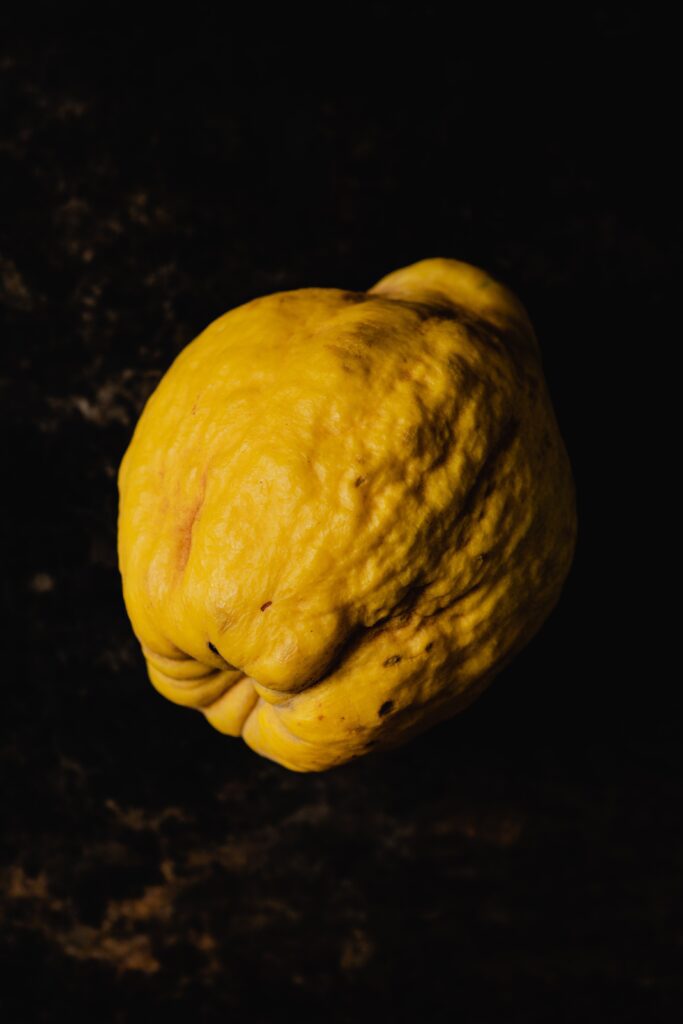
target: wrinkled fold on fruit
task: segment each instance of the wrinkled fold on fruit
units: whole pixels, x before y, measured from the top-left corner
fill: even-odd
[[[478,268],[453,260],[428,259],[391,273],[366,292],[304,287],[255,299],[221,316],[179,354],[143,410],[120,470],[119,557],[126,606],[155,687],[171,701],[199,709],[219,732],[242,737],[255,751],[296,771],[323,770],[374,750],[396,745],[467,706],[538,630],[558,600],[573,557],[576,533],[575,499],[570,465],[545,384],[537,341],[523,306],[509,290]]]

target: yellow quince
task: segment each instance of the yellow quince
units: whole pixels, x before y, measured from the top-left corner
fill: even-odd
[[[366,292],[304,287],[256,298],[218,318],[180,353],[148,401],[120,467],[119,560],[125,603],[154,687],[173,702],[199,709],[218,731],[243,738],[254,751],[296,771],[324,770],[376,749],[392,747],[467,706],[537,630],[555,605],[572,561],[576,532],[575,494],[570,466],[545,384],[537,342],[525,309],[511,292],[480,269],[451,259],[427,259],[387,275]]]

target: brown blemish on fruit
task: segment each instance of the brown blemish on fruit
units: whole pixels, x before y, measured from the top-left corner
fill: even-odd
[[[383,717],[390,713],[394,707],[394,703],[391,699],[383,703],[379,709],[378,712],[379,717]]]
[[[267,601],[259,607],[262,612],[272,605],[273,601]]]
[[[355,481],[354,487],[359,487],[365,482],[366,478],[363,476],[358,476]]]
[[[431,650],[433,646],[433,642],[429,642],[424,649],[426,653],[430,651]]]
[[[208,642],[207,646],[213,653],[220,657],[220,655],[216,647],[210,642]]]
[[[383,664],[386,667],[394,665],[398,663],[402,660],[400,655],[393,655],[385,660]]]
[[[206,481],[206,473],[202,476],[200,492],[194,503],[183,511],[179,517],[177,528],[177,569],[179,573],[183,572],[189,560],[192,544],[194,526],[200,514],[205,499]]]
[[[353,333],[353,337],[365,345],[370,346],[382,341],[384,334],[384,328],[376,323],[369,321],[362,321],[353,325],[352,329]]]
[[[334,344],[326,344],[324,347],[335,354],[340,360],[342,370],[350,374],[354,373],[354,368],[350,365],[348,361],[356,358],[356,354],[351,350],[342,346]]]

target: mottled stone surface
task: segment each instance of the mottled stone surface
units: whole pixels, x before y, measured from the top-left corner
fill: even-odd
[[[188,9],[180,32],[153,24],[89,29],[65,15],[50,29],[6,32],[0,44],[2,223],[0,233],[3,453],[3,663],[1,949],[4,970],[0,1006],[8,1022],[195,1020],[301,1021],[633,1022],[677,1019],[681,1000],[681,772],[676,723],[637,574],[649,551],[643,518],[652,487],[639,409],[656,346],[673,331],[656,325],[674,273],[663,44],[635,14],[594,11],[577,24],[542,23],[541,44],[522,19],[471,21],[454,37],[441,30],[435,5],[424,5],[417,23],[397,18],[389,4],[370,4],[364,15],[322,30],[318,46],[303,45],[297,23],[243,15],[227,29]],[[153,692],[125,615],[116,566],[116,469],[144,400],[179,349],[226,308],[265,292],[311,284],[362,289],[394,267],[436,254],[486,265],[520,292],[538,329],[548,380],[576,473],[581,524],[578,557],[563,599],[541,634],[470,711],[405,747],[320,776],[299,776],[267,763]]]

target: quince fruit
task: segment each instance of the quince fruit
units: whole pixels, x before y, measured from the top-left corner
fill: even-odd
[[[366,292],[304,287],[257,298],[222,315],[181,352],[146,404],[120,468],[119,561],[126,606],[154,687],[173,702],[199,709],[219,732],[241,737],[256,752],[296,771],[324,770],[376,749],[392,747],[467,706],[540,627],[556,603],[572,560],[577,531],[572,471],[544,381],[537,341],[525,309],[511,292],[479,268],[451,259],[427,259],[387,275]]]

